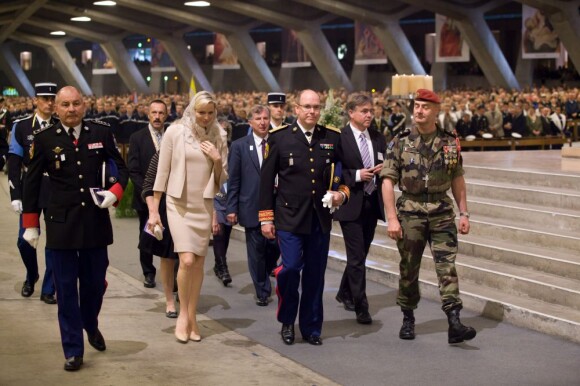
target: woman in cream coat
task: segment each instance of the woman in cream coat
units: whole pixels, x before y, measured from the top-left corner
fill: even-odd
[[[178,342],[185,343],[189,340],[200,342],[201,338],[196,319],[196,310],[202,284],[204,262],[208,248],[212,222],[213,208],[213,199],[221,186],[227,179],[227,134],[219,125],[216,118],[217,102],[212,94],[202,91],[195,95],[186,109],[182,118],[171,125],[166,131],[161,144],[158,168],[154,186],[154,202],[153,209],[149,215],[148,226],[151,231],[157,225],[162,226],[158,211],[159,200],[165,191],[166,197],[168,223],[180,263],[177,277],[180,302],[180,313],[176,323],[175,335]]]

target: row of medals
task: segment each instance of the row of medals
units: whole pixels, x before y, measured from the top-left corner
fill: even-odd
[[[444,149],[444,162],[447,167],[447,173],[450,174],[455,167],[458,161],[458,157],[457,148],[454,146],[445,146]]]

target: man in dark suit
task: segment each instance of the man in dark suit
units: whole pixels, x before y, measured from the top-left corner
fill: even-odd
[[[35,96],[34,101],[36,109],[34,114],[16,121],[13,126],[8,159],[8,174],[12,209],[20,216],[20,227],[18,235],[17,246],[26,270],[26,278],[22,286],[21,293],[22,297],[30,297],[34,292],[35,284],[39,278],[37,255],[36,249],[31,247],[22,237],[24,230],[22,226],[22,209],[23,183],[30,161],[30,150],[34,136],[32,132],[58,123],[58,119],[52,116],[54,109],[54,104],[57,87],[55,83],[36,83],[35,88]],[[52,262],[50,258],[50,251],[45,249],[45,271],[41,291],[40,300],[48,304],[56,304],[55,291],[52,268]],[[43,175],[40,192],[39,203],[39,208],[44,210],[50,193],[49,178]]]
[[[146,204],[141,198],[143,183],[146,174],[152,157],[159,149],[160,144],[164,131],[164,123],[167,117],[167,107],[162,100],[157,99],[151,102],[149,108],[149,125],[130,136],[128,158],[128,167],[131,180],[134,186],[132,206],[137,211],[139,219],[139,236],[140,238],[148,219],[148,209]],[[151,288],[155,287],[156,268],[153,264],[153,255],[140,250],[140,262],[144,278],[144,287]]]
[[[258,306],[267,306],[271,292],[270,273],[275,266],[279,255],[279,249],[275,240],[266,239],[261,232],[260,222],[258,221],[260,170],[266,148],[270,116],[268,108],[261,105],[256,105],[250,110],[249,121],[252,130],[252,134],[239,139],[232,143],[228,160],[228,176],[227,217],[230,224],[240,223],[245,229],[248,263],[249,270],[255,288]]]
[[[341,130],[340,150],[342,165],[342,176],[344,183],[350,190],[349,202],[334,214],[334,219],[340,221],[347,254],[347,263],[336,298],[339,302],[343,303],[347,310],[355,309],[357,322],[361,324],[372,324],[366,292],[366,259],[375,231],[378,219],[385,219],[380,190],[376,175],[380,172],[386,147],[386,141],[384,135],[369,129],[372,119],[372,98],[364,94],[352,94],[347,102],[346,107],[350,120],[349,124]]]
[[[294,124],[270,132],[261,172],[259,216],[263,235],[269,239],[277,238],[281,253],[282,264],[276,269],[277,291],[279,300],[277,318],[282,324],[282,341],[289,345],[294,343],[294,324],[300,308],[299,326],[303,339],[313,345],[322,345],[321,333],[323,318],[322,296],[324,287],[324,276],[327,262],[332,218],[329,206],[337,207],[347,200],[348,190],[347,186],[340,186],[337,191],[330,191],[328,183],[333,181],[332,171],[334,163],[340,160],[338,153],[340,138],[339,130],[316,125],[320,117],[321,106],[319,94],[311,90],[304,90],[299,95],[295,109],[297,120]],[[274,190],[277,175],[276,194]],[[303,291],[299,295],[300,284]]]
[[[46,248],[50,249],[57,296],[58,315],[62,344],[66,360],[64,370],[77,371],[82,366],[84,352],[83,329],[87,332],[89,344],[99,351],[106,350],[105,340],[98,327],[98,317],[101,307],[106,284],[105,277],[109,261],[106,247],[113,243],[113,233],[108,208],[120,200],[128,179],[128,171],[115,143],[110,127],[99,121],[82,120],[86,110],[82,96],[78,90],[70,85],[60,89],[56,96],[56,110],[61,122],[46,129],[36,130],[31,151],[31,160],[24,182],[22,223],[25,230],[23,238],[35,248],[39,237],[39,203],[42,174],[49,173],[51,193],[45,214],[46,232]],[[107,190],[99,190],[93,200],[91,188],[101,187],[99,172],[107,162],[112,162],[118,174],[107,179],[110,186]]]

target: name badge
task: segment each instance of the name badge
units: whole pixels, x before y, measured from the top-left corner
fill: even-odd
[[[103,148],[103,144],[100,142],[96,142],[98,143],[92,143],[88,144],[88,149],[91,150],[95,149],[99,149]]]
[[[379,153],[381,152],[377,153],[377,159],[380,161],[384,161],[384,158],[383,153]]]
[[[250,151],[253,151],[254,148],[253,145],[250,145],[249,148]]]

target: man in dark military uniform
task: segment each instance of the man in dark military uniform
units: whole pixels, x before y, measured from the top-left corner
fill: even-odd
[[[40,187],[43,173],[49,172],[51,193],[45,214],[46,232],[46,248],[51,250],[58,305],[58,314],[62,345],[66,360],[64,367],[68,372],[78,370],[82,365],[84,352],[83,329],[87,332],[89,344],[101,352],[106,349],[105,341],[98,327],[98,318],[105,290],[105,277],[108,264],[107,246],[113,243],[113,233],[108,208],[121,199],[128,177],[128,171],[116,147],[110,126],[98,121],[83,120],[85,109],[82,96],[74,87],[68,86],[60,89],[56,96],[56,111],[61,121],[54,126],[36,131],[31,151],[31,160],[24,183],[23,208],[23,227],[27,229],[22,237],[35,247],[38,240]],[[103,164],[114,163],[118,175],[107,178],[109,190],[98,190],[92,198],[94,188],[101,187]]]
[[[462,302],[459,296],[458,280],[455,263],[458,248],[457,229],[452,199],[447,194],[447,190],[451,189],[460,211],[459,230],[460,234],[468,234],[470,226],[465,183],[459,144],[454,134],[441,129],[435,124],[440,108],[440,99],[433,91],[418,89],[413,110],[415,125],[399,135],[388,145],[384,164],[380,175],[383,179],[383,197],[388,223],[388,236],[396,241],[401,256],[399,288],[397,303],[401,308],[404,315],[403,323],[399,335],[401,339],[415,339],[413,311],[420,300],[419,285],[419,271],[422,255],[427,242],[430,246],[435,264],[443,310],[447,315],[449,324],[448,343],[457,343],[474,338],[477,331],[460,323],[459,316]],[[394,186],[398,183],[402,194],[395,204]]]
[[[334,165],[339,159],[338,151],[340,140],[340,131],[317,125],[320,115],[321,107],[319,95],[311,90],[305,90],[300,93],[295,109],[298,118],[296,123],[270,132],[261,170],[259,217],[263,235],[270,240],[277,237],[283,263],[275,269],[279,301],[277,318],[282,324],[282,338],[285,344],[294,344],[294,323],[300,309],[299,326],[303,339],[313,345],[322,345],[321,333],[323,318],[322,298],[325,272],[328,254],[332,216],[328,206],[337,207],[347,199],[349,189],[343,185],[336,191],[329,191],[329,181],[333,181],[332,172]],[[275,195],[274,190],[276,175],[279,179]],[[299,289],[302,282],[302,293],[300,297]],[[324,204],[323,197],[327,200]]]
[[[290,120],[285,118],[286,104],[286,94],[279,92],[270,92],[267,96],[267,100],[270,113],[270,130],[283,127],[282,126],[291,124],[293,122]]]
[[[0,171],[4,166],[6,153],[8,148],[7,143],[8,133],[11,127],[11,121],[10,114],[5,105],[5,99],[2,97],[0,97]]]
[[[401,132],[405,129],[406,115],[402,112],[402,108],[398,103],[393,106],[393,112],[390,117],[389,128],[392,136],[394,136]]]
[[[8,167],[8,174],[12,209],[20,216],[20,224],[17,242],[17,246],[26,269],[26,277],[21,290],[21,296],[30,297],[34,292],[34,287],[39,278],[37,255],[36,249],[31,247],[22,237],[24,230],[22,226],[22,197],[23,183],[30,161],[30,148],[32,144],[34,131],[56,124],[59,120],[52,116],[54,109],[54,103],[57,87],[55,83],[36,83],[35,88],[35,95],[34,102],[36,109],[34,114],[16,121],[13,126],[9,152]],[[45,249],[45,268],[40,299],[48,304],[56,304],[54,283],[52,269],[52,261],[50,257],[50,250]],[[39,210],[46,208],[46,204],[50,193],[49,180],[48,176],[43,176],[39,196]]]

